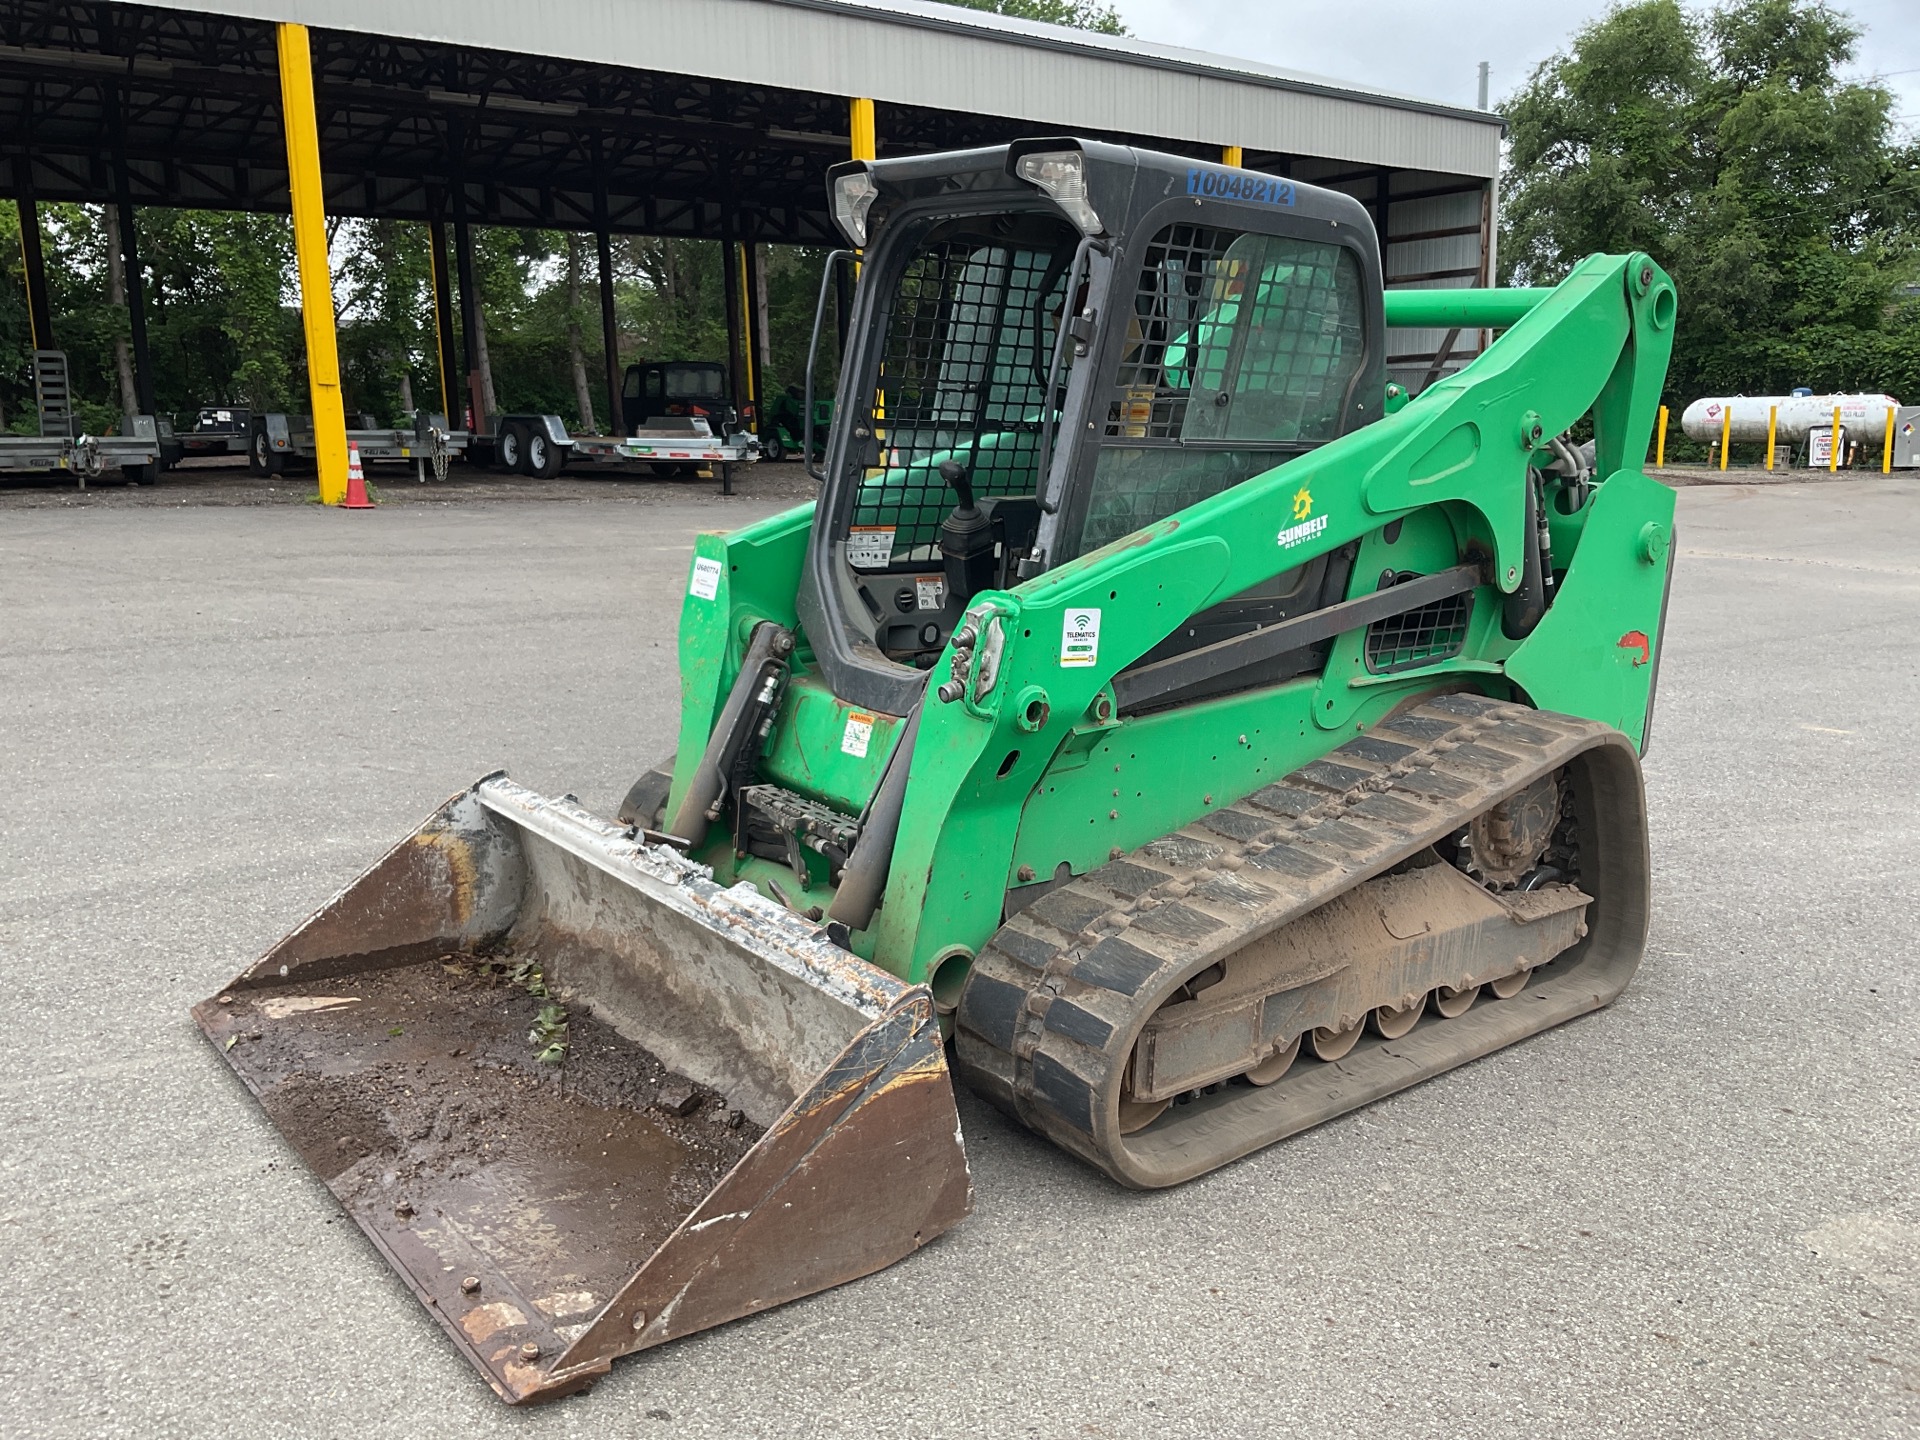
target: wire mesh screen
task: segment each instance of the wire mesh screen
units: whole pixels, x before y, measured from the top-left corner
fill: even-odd
[[[1187,347],[1194,330],[1213,302],[1213,289],[1226,254],[1238,235],[1229,229],[1177,223],[1162,229],[1147,249],[1136,289],[1126,346],[1109,402],[1105,436],[1130,439],[1178,439],[1182,433],[1191,389],[1187,368]]]
[[[1037,485],[1038,444],[1046,381],[1074,239],[1063,227],[1054,244],[992,242],[965,236],[933,243],[911,260],[899,280],[885,332],[873,426],[882,439],[883,468],[869,472],[855,503],[852,525],[861,535],[866,568],[932,556],[940,524],[956,500],[937,467],[950,458],[965,466],[976,496],[1033,494]]]
[[[1365,356],[1359,265],[1345,247],[1180,222],[1161,229],[1143,255],[1121,360],[1107,402],[1104,432],[1079,541],[1083,553],[1276,467],[1301,449],[1336,436],[1346,396]]]
[[[1370,625],[1366,634],[1365,657],[1368,670],[1378,675],[1416,667],[1460,654],[1465,644],[1474,601],[1472,591],[1446,598]]]
[[[1191,400],[1181,434],[1187,440],[1325,442],[1338,434],[1342,406],[1362,361],[1363,345],[1359,270],[1352,253],[1341,247],[1274,236],[1248,235],[1238,238],[1218,264],[1211,288],[1216,302],[1195,331],[1190,346]]]

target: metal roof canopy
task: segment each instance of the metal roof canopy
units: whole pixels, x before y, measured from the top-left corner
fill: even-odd
[[[1496,115],[1386,95],[1227,59],[921,4],[874,5],[845,0],[510,0],[218,0],[144,5],[13,0],[0,24],[0,150],[14,161],[0,188],[46,200],[97,201],[115,194],[114,155],[123,153],[132,203],[284,212],[289,204],[272,21],[311,23],[329,213],[415,220],[461,216],[475,223],[801,243],[837,243],[825,206],[825,168],[848,153],[847,96],[878,99],[881,154],[993,144],[1035,133],[1068,131],[1216,159],[1221,145],[1242,145],[1249,166],[1358,191],[1385,232],[1386,203],[1483,190],[1496,172],[1502,124]]]

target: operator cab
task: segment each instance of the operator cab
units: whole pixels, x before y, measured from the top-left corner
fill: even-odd
[[[622,420],[629,434],[663,417],[694,415],[711,417],[715,431],[720,432],[732,413],[725,366],[717,362],[673,360],[631,364],[624,373],[622,389]]]
[[[1375,417],[1384,387],[1379,256],[1371,220],[1356,200],[1274,177],[1089,141],[1043,140],[950,155],[837,165],[831,176],[836,220],[863,257],[820,506],[800,596],[801,622],[836,692],[854,703],[904,715],[975,595],[1024,581],[1260,474]],[[1212,642],[1345,597],[1351,556],[1330,556],[1296,567],[1192,620],[1147,659]]]

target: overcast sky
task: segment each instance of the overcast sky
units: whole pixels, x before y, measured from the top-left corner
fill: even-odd
[[[1475,0],[1468,4],[1431,0],[1117,0],[1116,7],[1131,31],[1143,39],[1247,58],[1386,89],[1468,105],[1475,102],[1478,61],[1490,61],[1493,104],[1520,86],[1538,63],[1564,48],[1575,30],[1607,11],[1605,0],[1564,0],[1556,5],[1533,0]],[[1836,0],[1865,32],[1854,74],[1884,76],[1908,133],[1920,127],[1920,6],[1913,0]]]

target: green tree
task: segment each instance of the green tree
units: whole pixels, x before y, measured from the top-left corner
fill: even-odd
[[[37,426],[28,360],[31,343],[31,327],[28,315],[18,210],[12,202],[0,203],[0,433],[35,433]]]
[[[1645,250],[1674,275],[1681,294],[1681,318],[1668,385],[1669,400],[1679,404],[1703,394],[1780,391],[1802,384],[1821,389],[1885,389],[1920,399],[1920,314],[1899,295],[1915,274],[1915,241],[1920,238],[1920,157],[1892,128],[1890,95],[1878,85],[1839,79],[1861,34],[1845,15],[1813,0],[1735,0],[1700,14],[1669,0],[1645,0],[1618,8],[1577,34],[1569,51],[1544,63],[1507,105],[1511,150],[1502,188],[1501,276],[1506,283],[1552,283],[1588,252]]]
[[[343,379],[349,412],[372,413],[378,421],[400,423],[417,407],[439,410],[437,351],[433,329],[431,278],[426,226],[393,220],[349,221],[335,238],[334,286]]]
[[[218,327],[232,345],[233,366],[225,379],[229,397],[259,410],[306,410],[304,348],[301,328],[294,307],[298,292],[293,280],[293,248],[291,219],[276,215],[209,212],[193,217],[191,223],[212,262],[214,287],[205,302],[216,313]],[[176,393],[161,409],[185,409],[205,398]],[[302,357],[297,378],[295,356]]]
[[[1109,35],[1120,36],[1130,34],[1114,6],[1101,4],[1094,0],[946,0],[950,3],[977,10]]]

